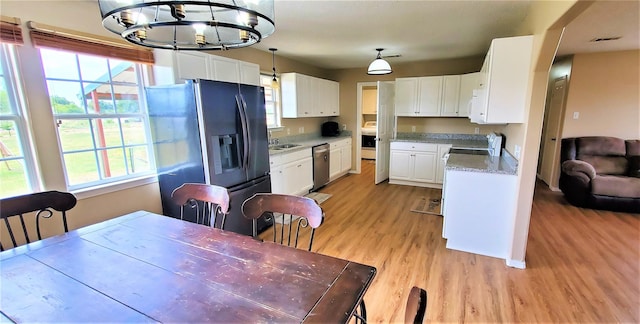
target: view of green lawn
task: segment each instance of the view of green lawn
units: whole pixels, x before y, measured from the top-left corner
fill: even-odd
[[[110,149],[100,150],[97,155],[93,151],[73,153],[65,153],[64,162],[66,166],[69,185],[75,185],[98,180],[102,178],[123,176],[127,174],[127,164],[129,174],[139,172],[148,171],[151,167],[150,161],[147,151],[145,130],[142,121],[131,119],[123,119],[122,128],[125,148],[124,149],[116,119],[103,119],[103,125],[105,146],[96,145],[100,147],[115,147]],[[63,120],[59,128],[62,151],[66,152],[76,150],[92,149],[94,145],[88,120]],[[0,196],[10,196],[28,192],[29,188],[25,175],[24,168],[21,161],[6,161],[0,164]],[[0,140],[13,155],[21,155],[17,137],[15,131],[3,129],[0,132]],[[99,133],[94,120],[93,126],[95,135]],[[107,177],[105,163],[108,163],[109,176]],[[41,161],[46,161],[47,157],[41,157]],[[96,137],[96,143],[100,141]]]

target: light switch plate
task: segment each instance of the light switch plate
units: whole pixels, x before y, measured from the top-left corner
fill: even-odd
[[[573,119],[579,119],[579,117],[580,113],[578,112],[574,112],[573,115]]]

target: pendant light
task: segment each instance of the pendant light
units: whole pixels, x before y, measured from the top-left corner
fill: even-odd
[[[277,79],[276,73],[275,62],[275,53],[277,50],[277,48],[269,48],[269,52],[270,50],[272,53],[272,68],[273,72],[271,84],[271,88],[275,90],[279,89],[279,83]]]
[[[377,48],[378,53],[376,59],[369,65],[367,74],[372,75],[381,75],[388,74],[392,73],[392,70],[388,62],[383,59],[381,55],[381,52],[385,49],[381,48]]]
[[[108,30],[119,35],[129,42],[146,47],[176,50],[223,50],[250,46],[275,32],[274,13],[274,0],[245,1],[231,0],[187,0],[161,1],[139,0],[98,0],[98,5],[101,13],[103,26]]]

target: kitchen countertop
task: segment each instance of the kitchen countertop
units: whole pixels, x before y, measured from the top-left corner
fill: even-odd
[[[488,148],[488,143],[485,135],[471,134],[452,134],[418,133],[398,133],[395,139],[392,139],[391,142],[413,142],[437,144],[451,144],[453,148]]]
[[[285,144],[296,144],[301,145],[292,148],[282,149],[277,150],[269,149],[269,155],[272,156],[284,154],[310,148],[314,146],[320,145],[326,143],[330,143],[348,138],[351,138],[351,134],[348,134],[335,137],[323,137],[307,138],[300,140],[284,140],[278,144],[280,145]]]
[[[446,170],[478,172],[511,175],[517,175],[517,161],[507,152],[503,150],[502,156],[488,156],[464,154],[450,154],[445,167]]]

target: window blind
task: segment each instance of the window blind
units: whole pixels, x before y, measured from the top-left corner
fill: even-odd
[[[20,20],[16,18],[2,16],[0,20],[0,42],[12,44],[17,45],[23,45],[24,41],[23,42],[22,30],[20,24]]]
[[[29,22],[31,40],[34,46],[64,50],[87,54],[135,62],[145,64],[154,64],[154,56],[151,50],[137,48],[130,46],[117,44],[103,39],[71,34],[63,31],[40,28],[34,22]]]

